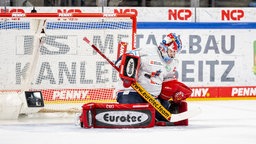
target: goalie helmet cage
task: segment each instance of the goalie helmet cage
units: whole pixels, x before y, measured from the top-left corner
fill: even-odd
[[[44,99],[44,108],[40,111],[80,111],[83,104],[89,102],[115,102],[114,93],[114,87],[119,77],[115,69],[110,65],[87,44],[83,40],[84,36],[88,37],[109,59],[115,61],[121,52],[123,54],[121,42],[125,42],[126,49],[130,50],[135,48],[136,25],[136,15],[132,14],[123,14],[85,13],[70,13],[66,14],[56,13],[0,13],[0,46],[1,50],[0,57],[0,97],[7,95],[9,100],[11,95],[11,99],[17,99],[16,93],[30,90],[33,91],[41,91]]]

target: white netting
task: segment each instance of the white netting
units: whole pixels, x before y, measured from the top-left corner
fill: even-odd
[[[115,61],[119,55],[118,42],[128,42],[127,50],[132,49],[134,44],[134,37],[136,30],[134,20],[129,16],[123,16],[119,17],[115,16],[105,17],[104,15],[95,17],[82,14],[77,17],[47,17],[47,13],[42,17],[39,13],[29,17],[0,17],[0,47],[1,51],[0,56],[0,89],[1,95],[10,90],[12,91],[35,90],[41,90],[45,101],[45,109],[57,110],[66,110],[80,107],[83,103],[93,101],[113,101],[113,87],[118,78],[118,73],[98,54],[83,40],[84,35],[89,39],[111,60]]]

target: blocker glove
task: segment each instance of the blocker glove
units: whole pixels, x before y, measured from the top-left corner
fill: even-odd
[[[126,53],[122,55],[122,58],[121,63],[119,67],[119,76],[123,81],[123,86],[126,88],[130,87],[132,83],[137,81],[138,77],[138,72],[140,68],[140,58],[141,57],[137,56],[127,53]]]

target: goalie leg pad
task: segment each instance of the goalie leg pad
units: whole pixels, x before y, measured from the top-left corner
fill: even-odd
[[[184,112],[188,110],[187,103],[186,101],[181,101],[179,104],[178,108],[178,112],[180,113]],[[182,126],[188,126],[188,119],[186,119],[181,121],[175,122],[174,121],[174,125],[179,126],[177,125]]]
[[[175,103],[171,101],[171,103],[170,101],[171,105],[168,109],[171,113],[175,114],[184,112],[188,110],[187,107],[187,103],[186,101],[182,101],[178,103]],[[189,122],[188,124],[188,119],[186,119],[181,121],[175,122],[171,122],[165,121],[160,119],[160,121],[156,121],[155,125],[158,126],[188,126]]]
[[[142,128],[149,128],[154,126],[155,124],[155,110],[151,105],[147,104],[123,104],[103,103],[88,103],[90,104],[85,104],[81,107],[83,107],[83,111],[80,117],[80,119],[81,127],[88,128]]]

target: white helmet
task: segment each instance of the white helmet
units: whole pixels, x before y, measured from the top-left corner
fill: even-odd
[[[170,49],[175,52],[178,53],[181,51],[182,47],[182,43],[179,37],[174,33],[171,33],[167,35],[162,41],[158,47],[158,48],[163,59],[166,63],[170,63],[171,62],[173,58],[169,56],[167,52],[168,50],[169,49]]]

